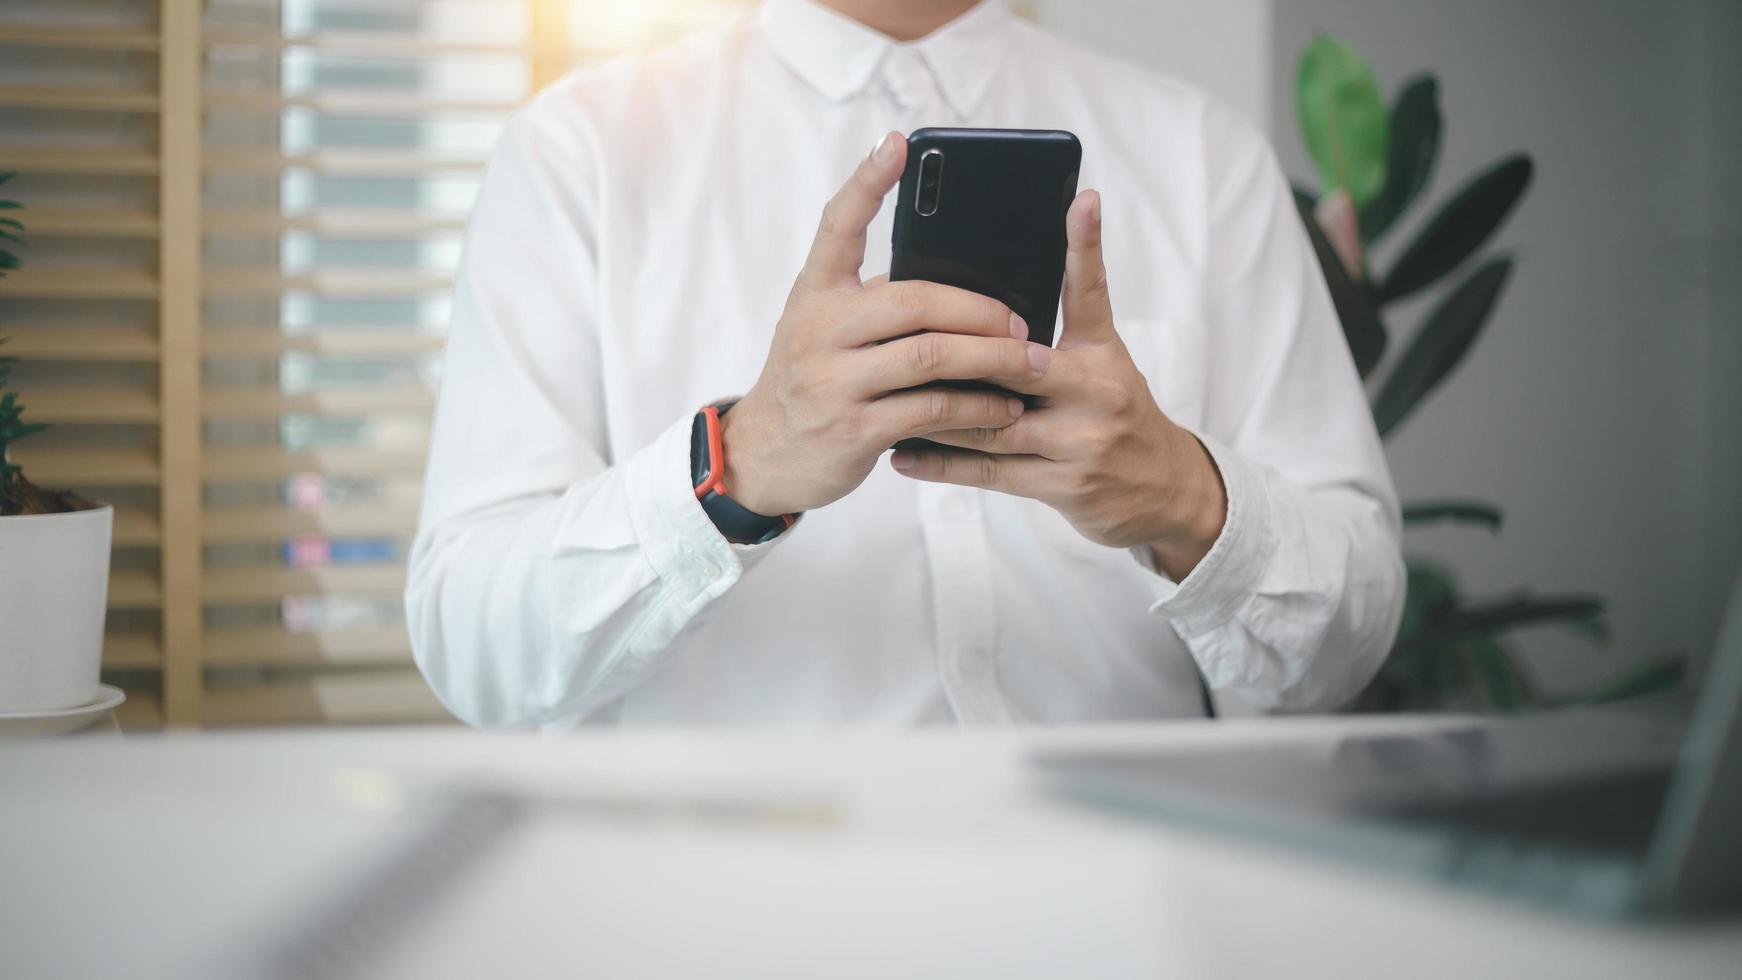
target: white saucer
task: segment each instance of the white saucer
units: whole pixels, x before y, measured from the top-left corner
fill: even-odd
[[[123,703],[127,697],[124,691],[111,685],[100,684],[98,699],[85,705],[45,711],[17,712],[0,712],[0,738],[40,737],[76,731],[88,726]]]

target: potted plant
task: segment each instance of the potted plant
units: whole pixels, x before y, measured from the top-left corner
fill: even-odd
[[[44,428],[22,421],[25,407],[8,387],[10,369],[17,359],[0,357],[0,716],[41,714],[88,706],[100,698],[99,676],[106,606],[113,510],[68,491],[44,490],[33,485],[9,456],[10,444]],[[20,265],[11,247],[23,244],[18,202],[0,199],[0,278]],[[15,175],[0,173],[0,185]]]
[[[1388,108],[1368,62],[1347,43],[1320,35],[1301,56],[1296,93],[1300,127],[1320,180],[1318,189],[1296,188],[1297,200],[1359,372],[1369,380],[1381,365],[1390,334],[1386,321],[1400,300],[1430,291],[1441,293],[1403,350],[1378,380],[1371,407],[1381,436],[1388,438],[1462,363],[1492,317],[1516,264],[1512,256],[1480,254],[1524,197],[1535,175],[1532,158],[1522,153],[1504,157],[1464,183],[1424,224],[1387,270],[1370,268],[1371,248],[1393,230],[1431,184],[1439,161],[1442,131],[1438,80],[1429,73],[1409,79]],[[1587,691],[1568,697],[1548,697],[1506,640],[1510,631],[1557,622],[1599,641],[1607,636],[1604,599],[1587,595],[1541,595],[1529,591],[1480,599],[1467,597],[1443,562],[1410,555],[1404,617],[1391,655],[1356,707],[1369,710],[1489,709],[1503,712],[1566,703],[1606,702],[1653,693],[1679,685],[1686,664],[1677,656],[1654,656]],[[1499,532],[1503,513],[1491,502],[1453,497],[1404,503],[1405,526],[1452,522]]]

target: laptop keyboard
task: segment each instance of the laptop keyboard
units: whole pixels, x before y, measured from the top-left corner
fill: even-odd
[[[1574,781],[1500,791],[1489,795],[1399,805],[1386,809],[1383,818],[1486,839],[1501,838],[1524,844],[1543,844],[1562,850],[1619,857],[1643,857],[1651,839],[1672,777],[1668,771],[1635,771],[1588,777]]]

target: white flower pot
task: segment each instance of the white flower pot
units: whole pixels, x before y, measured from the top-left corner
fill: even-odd
[[[52,515],[0,516],[0,713],[56,710],[88,704],[99,696],[99,676],[107,599],[113,515],[111,506],[91,510]]]

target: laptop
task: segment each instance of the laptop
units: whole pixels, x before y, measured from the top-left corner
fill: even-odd
[[[1042,750],[1032,759],[1047,789],[1069,798],[1213,832],[1234,834],[1578,913],[1613,918],[1678,919],[1742,911],[1742,581],[1737,581],[1706,681],[1691,717],[1667,718],[1624,706],[1566,711],[1410,736],[1350,736],[1331,744],[1259,745],[1206,750]]]

